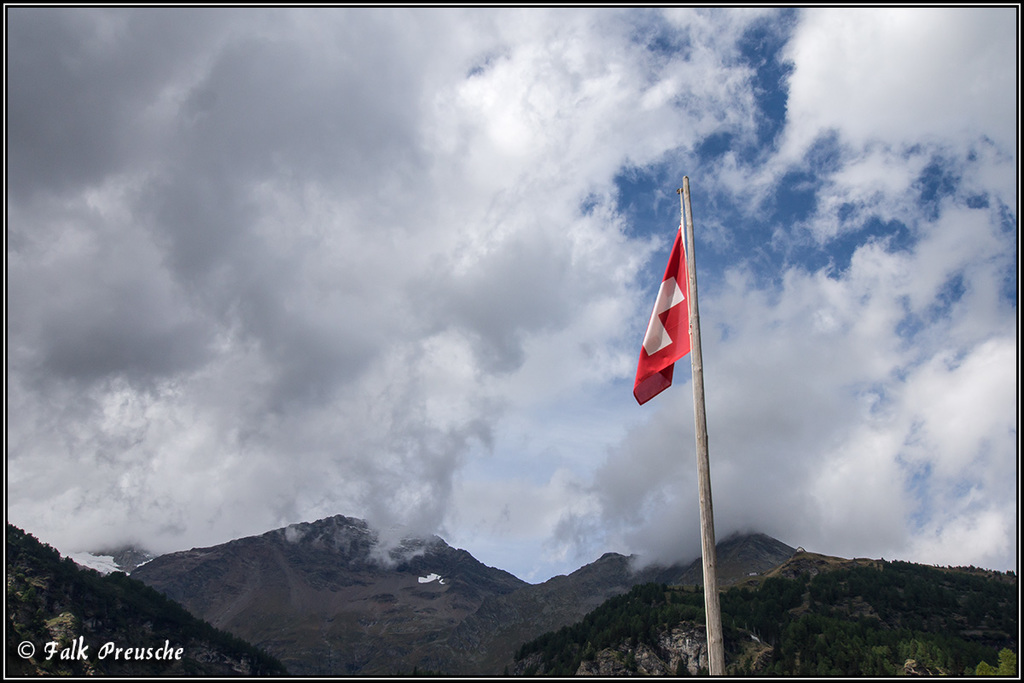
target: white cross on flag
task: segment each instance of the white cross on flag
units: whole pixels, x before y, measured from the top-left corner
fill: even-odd
[[[690,352],[689,315],[685,292],[688,286],[686,262],[682,252],[681,227],[677,232],[666,270],[642,345],[633,392],[638,403],[642,405],[671,385],[674,367],[674,363]]]

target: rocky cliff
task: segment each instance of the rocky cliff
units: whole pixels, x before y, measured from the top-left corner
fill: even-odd
[[[614,648],[606,648],[597,653],[594,658],[583,660],[576,672],[576,676],[617,676],[632,675],[655,676],[693,676],[708,668],[708,657],[705,628],[694,624],[683,624],[660,632],[653,646],[642,643],[635,646],[624,645]]]

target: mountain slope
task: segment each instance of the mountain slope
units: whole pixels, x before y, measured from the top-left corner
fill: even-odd
[[[1017,578],[1013,574],[961,568],[941,568],[879,560],[847,560],[799,552],[775,569],[737,584],[720,594],[727,670],[732,675],[879,676],[974,673],[982,662],[1008,662],[1018,646],[1019,610]],[[511,673],[519,675],[694,675],[707,666],[702,592],[652,583],[634,587],[629,593],[609,600],[580,621],[538,637],[519,648]]]
[[[281,663],[246,643],[199,620],[151,588],[120,573],[103,576],[91,569],[84,569],[20,529],[7,524],[6,547],[7,656],[5,673],[14,676],[31,676],[43,674],[136,676],[167,675],[281,675],[286,673]],[[53,652],[47,653],[47,643],[56,643]],[[112,648],[124,648],[120,654]]]
[[[278,656],[294,674],[395,674],[420,669],[451,671],[455,657],[445,645],[450,631],[490,597],[508,593],[528,585],[505,571],[484,566],[463,550],[453,549],[440,539],[410,540],[385,553],[375,533],[361,520],[337,516],[311,523],[300,524],[217,546],[163,555],[138,568],[132,575],[184,604],[190,611]]]
[[[162,556],[139,567],[132,575],[179,601],[195,614],[275,654],[294,673],[388,675],[423,670],[466,675],[501,674],[519,645],[543,633],[577,621],[609,598],[626,592],[636,584],[650,582],[699,583],[700,565],[636,568],[635,558],[610,553],[568,575],[532,586],[501,570],[486,567],[464,551],[451,548],[439,538],[407,541],[385,553],[375,532],[361,520],[338,516],[311,523],[300,524],[220,545]],[[730,538],[719,547],[719,568],[726,581],[769,569],[789,557],[794,549],[766,536],[755,535]]]
[[[622,595],[636,585],[650,582],[687,585],[702,584],[702,566],[700,558],[688,565],[636,567],[636,559],[613,553],[608,554],[568,575],[558,576],[540,584],[526,586],[512,593],[496,596],[485,600],[479,609],[454,629],[450,644],[464,653],[451,673],[502,673],[519,645],[547,631],[552,631],[577,621],[612,597]],[[717,545],[719,586],[730,585],[751,575],[768,571],[787,560],[796,550],[764,534],[736,534]]]
[[[470,615],[453,630],[451,647],[465,653],[451,673],[461,674],[502,673],[504,666],[511,662],[514,651],[522,643],[542,633],[576,621],[608,599],[627,591],[644,577],[633,572],[631,558],[609,552],[596,561],[583,567],[568,575],[557,576],[540,584],[526,586],[512,593],[486,599],[474,614]]]
[[[749,577],[759,575],[778,567],[796,553],[796,549],[776,539],[761,533],[737,534],[732,535],[716,544],[717,576],[719,589],[745,580]],[[703,585],[703,568],[702,561],[699,557],[681,571],[675,566],[658,571],[653,570],[647,574],[651,581],[673,585]]]

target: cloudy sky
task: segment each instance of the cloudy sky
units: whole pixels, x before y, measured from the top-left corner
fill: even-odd
[[[677,187],[691,179],[716,535],[755,530],[820,553],[1016,569],[1018,421],[1018,10],[1009,9],[174,9],[6,8],[6,411],[8,520],[67,553],[135,542],[161,552],[208,545],[338,513],[363,518],[391,535],[431,533],[533,583],[573,570],[610,550],[657,560],[692,560],[700,550],[690,357],[677,365],[675,385],[641,408],[631,396],[639,349],[679,218]]]

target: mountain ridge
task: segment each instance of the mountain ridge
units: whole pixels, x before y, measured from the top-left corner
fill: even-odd
[[[464,550],[454,549],[438,537],[406,540],[387,548],[363,520],[339,516],[282,528],[217,546],[182,551],[158,557],[133,572],[133,576],[154,587],[216,625],[276,654],[293,673],[309,675],[344,673],[396,673],[416,667],[436,670],[449,664],[442,643],[450,628],[475,611],[487,596],[511,592],[528,584],[506,571],[485,566]]]
[[[687,564],[643,564],[641,558],[609,552],[567,574],[532,585],[503,570],[484,565],[465,550],[453,548],[438,536],[395,540],[392,532],[385,540],[363,520],[338,515],[315,521],[298,523],[222,544],[162,555],[138,567],[131,575],[180,603],[195,616],[267,652],[298,675],[402,675],[418,671],[470,676],[495,675],[530,668],[517,658],[520,647],[541,636],[577,625],[592,613],[637,588],[673,586],[677,596],[701,602],[702,565],[700,557]],[[730,535],[716,545],[719,589],[740,586],[757,591],[780,580],[792,580],[856,568],[882,566],[885,560],[845,559],[809,553],[757,532]],[[702,618],[688,617],[694,622],[667,629],[655,643],[657,652],[670,656],[659,665],[650,652],[633,654],[650,660],[651,671],[678,672],[683,650],[691,674],[699,667]],[[607,653],[583,667],[583,672],[623,671],[620,654]]]
[[[442,538],[408,539],[387,546],[364,520],[339,515],[280,528],[207,548],[195,548],[158,557],[134,570],[133,576],[162,591],[201,617],[275,654],[293,673],[315,675],[332,673],[390,675],[419,669],[458,674],[500,673],[520,643],[577,620],[609,598],[644,582],[690,582],[695,570],[699,577],[700,558],[689,565],[637,567],[637,558],[610,552],[574,571],[537,584],[528,583],[503,570],[483,565],[465,550],[452,548]],[[751,554],[762,557],[759,571],[792,555],[793,548],[764,535],[752,542],[762,549],[733,557],[729,541],[722,544],[722,576],[747,575]]]

